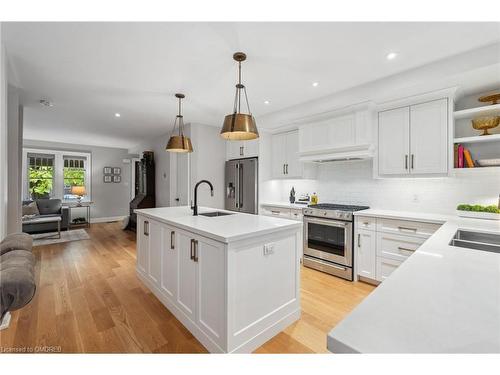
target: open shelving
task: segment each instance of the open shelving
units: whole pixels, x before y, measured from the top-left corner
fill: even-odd
[[[461,119],[470,119],[474,117],[485,116],[500,116],[500,104],[496,104],[494,105],[482,106],[478,107],[461,110],[454,112],[454,117],[456,120]]]
[[[466,144],[477,143],[496,142],[500,142],[500,134],[491,134],[493,135],[479,136],[462,137],[456,138],[454,139],[454,143]]]

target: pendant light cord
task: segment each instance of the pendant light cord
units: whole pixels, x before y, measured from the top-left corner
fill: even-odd
[[[241,82],[242,78],[241,67],[241,61],[238,61],[238,83],[236,86],[236,90],[233,108],[233,113],[241,113],[241,91],[243,91],[245,96],[245,101],[247,106],[248,112],[251,116],[251,112],[247,95],[246,88]]]

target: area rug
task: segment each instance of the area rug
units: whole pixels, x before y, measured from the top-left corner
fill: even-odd
[[[75,229],[77,230],[61,231],[61,238],[57,238],[58,236],[57,232],[44,233],[32,235],[33,241],[33,246],[39,246],[60,243],[91,239],[85,229]]]

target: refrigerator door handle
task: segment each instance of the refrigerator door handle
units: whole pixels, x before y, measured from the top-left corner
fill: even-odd
[[[243,206],[243,196],[242,198],[243,187],[244,185],[242,179],[243,181],[243,164],[239,164],[238,183],[238,188],[239,186],[238,192],[238,196],[239,208],[242,208]]]
[[[239,171],[239,163],[237,163],[235,164],[236,172],[236,187],[235,198],[235,202],[236,208],[239,208],[239,192],[240,188]]]

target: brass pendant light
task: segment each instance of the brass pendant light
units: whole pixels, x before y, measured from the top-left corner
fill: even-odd
[[[233,59],[238,62],[238,83],[236,86],[236,91],[233,110],[233,113],[226,116],[225,117],[222,129],[220,135],[227,140],[250,140],[259,138],[259,135],[254,117],[252,115],[250,110],[245,86],[241,82],[241,62],[246,60],[246,54],[241,52],[237,52],[233,55]],[[249,114],[241,113],[241,98],[242,90],[245,97],[248,113]]]
[[[171,152],[184,153],[188,153],[193,152],[192,144],[190,138],[184,135],[184,126],[183,117],[181,113],[181,101],[186,95],[178,93],[174,95],[179,100],[178,108],[179,110],[175,120],[173,130],[166,147],[166,151]],[[177,122],[178,122],[178,136],[175,133]]]

